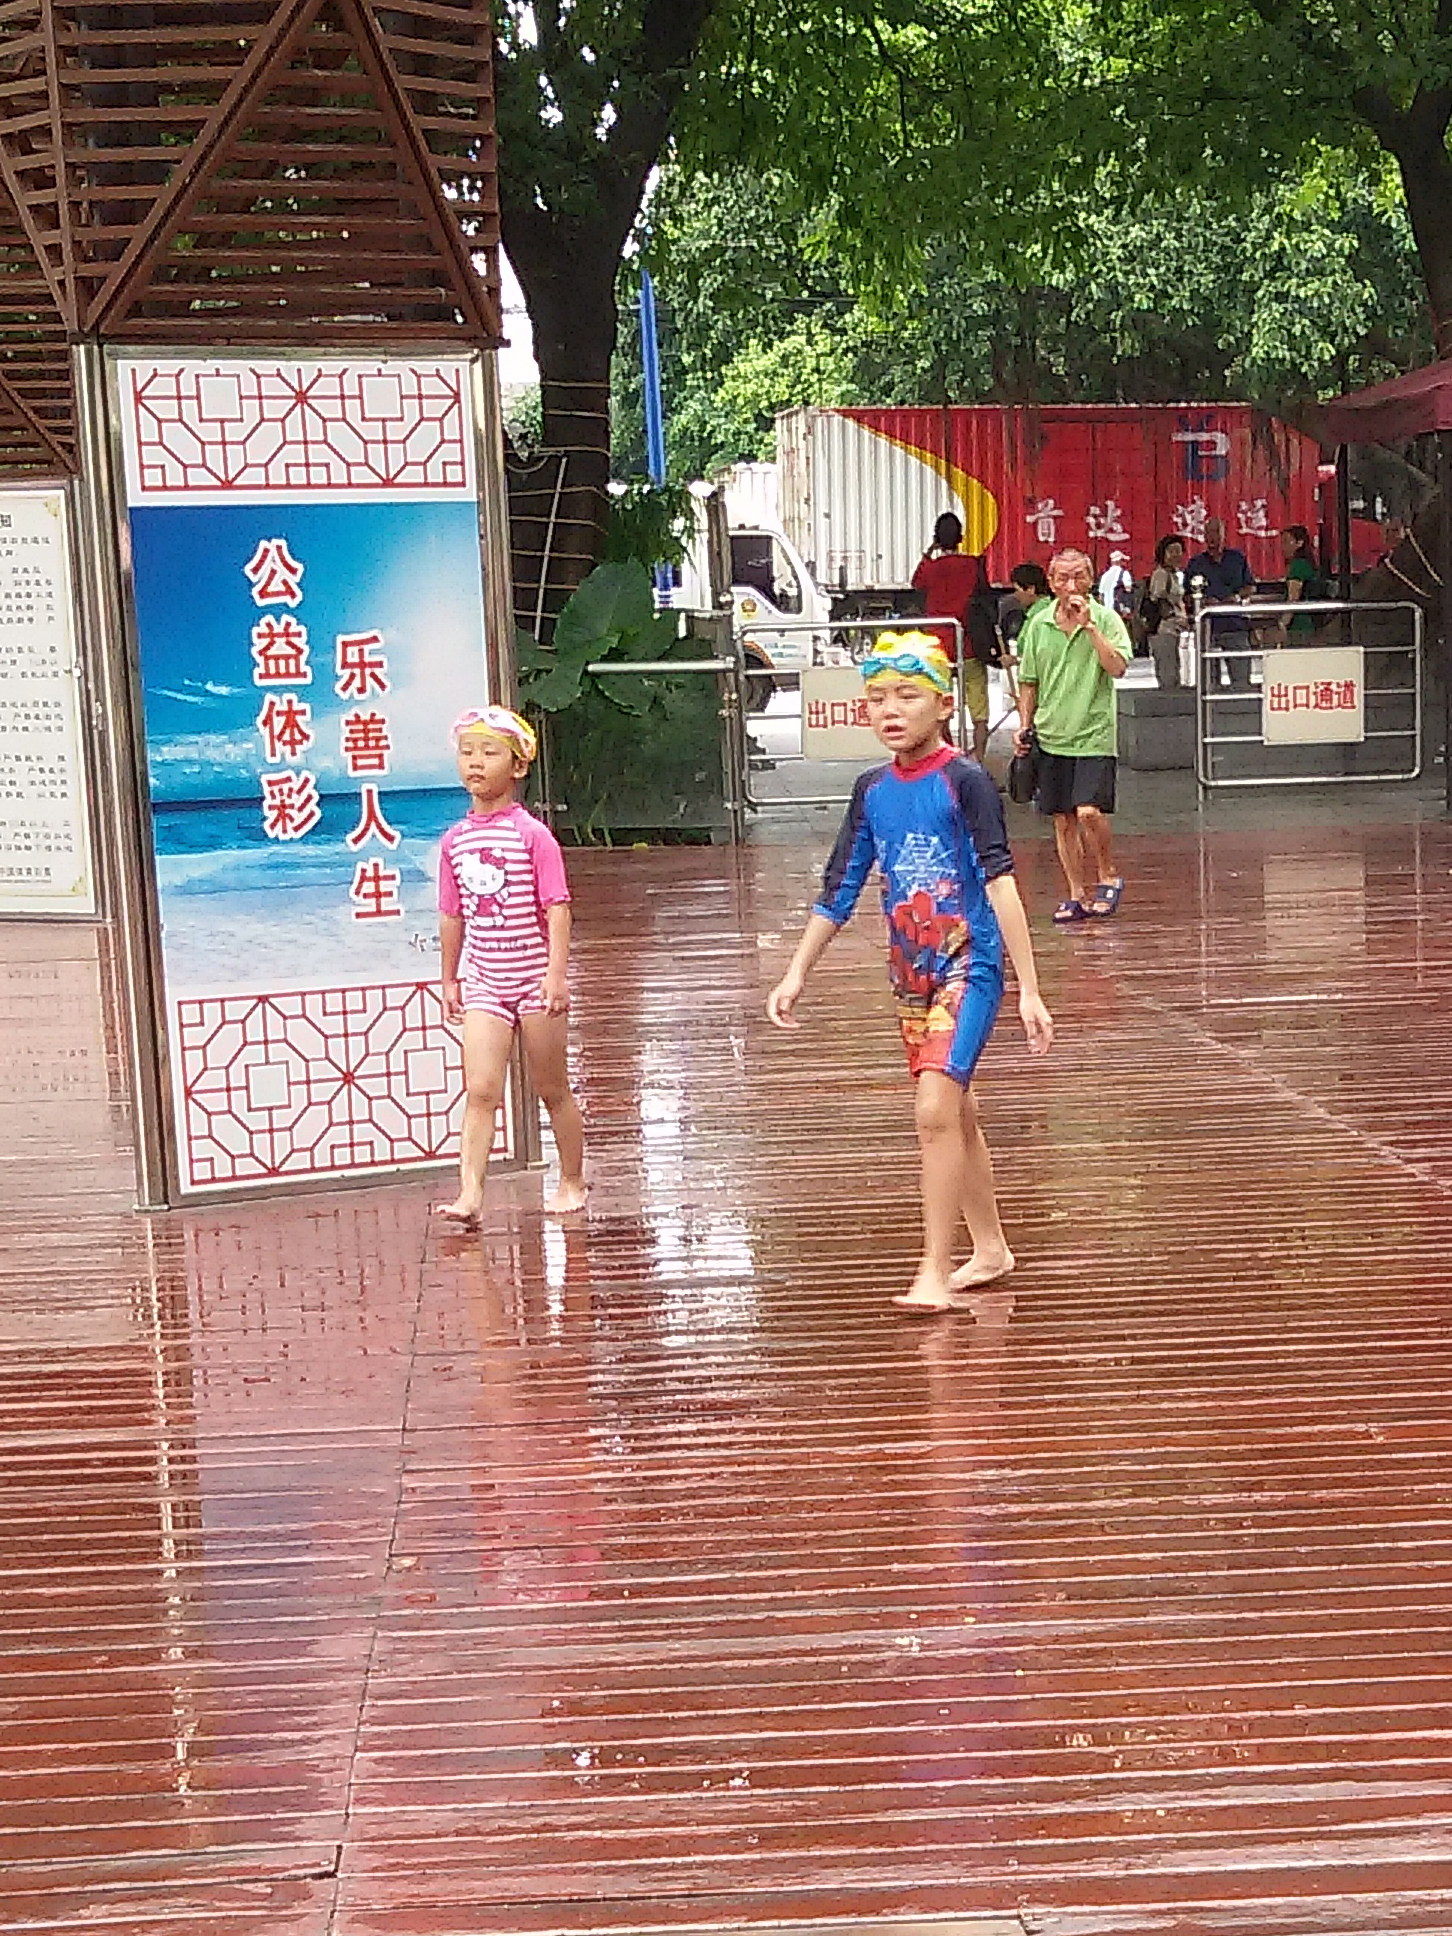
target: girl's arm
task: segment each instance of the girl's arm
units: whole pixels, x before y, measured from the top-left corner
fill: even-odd
[[[572,929],[572,914],[569,902],[558,902],[549,906],[546,913],[549,955],[547,968],[540,990],[547,1014],[555,1015],[566,1013],[569,1004],[568,985],[568,960]]]
[[[441,914],[439,922],[441,961],[442,999],[446,1020],[456,1023],[461,1022],[463,1014],[459,974],[465,927],[462,915]]]

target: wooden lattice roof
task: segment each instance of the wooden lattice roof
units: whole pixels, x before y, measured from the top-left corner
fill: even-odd
[[[500,339],[490,17],[482,0],[161,0],[0,0],[0,469],[51,467],[73,447],[66,341],[79,337],[176,345],[495,343]]]

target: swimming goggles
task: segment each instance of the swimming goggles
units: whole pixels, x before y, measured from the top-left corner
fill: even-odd
[[[919,632],[902,634],[884,633],[878,635],[871,652],[861,663],[862,677],[867,684],[878,678],[892,676],[922,681],[941,694],[951,694],[953,687],[953,668],[947,656],[929,635]]]
[[[456,747],[465,733],[481,731],[501,738],[515,747],[519,755],[528,763],[533,763],[537,753],[537,736],[529,723],[518,714],[501,705],[492,705],[467,711],[454,720],[450,734],[452,744]]]

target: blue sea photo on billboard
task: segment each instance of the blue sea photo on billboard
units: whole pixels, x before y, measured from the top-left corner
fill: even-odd
[[[438,841],[463,808],[448,731],[454,716],[485,698],[483,594],[476,506],[466,501],[136,506],[129,516],[165,962],[170,993],[399,982],[432,976]]]

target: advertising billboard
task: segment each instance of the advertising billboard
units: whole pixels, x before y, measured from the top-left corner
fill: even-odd
[[[182,1192],[248,1188],[433,1163],[454,1153],[463,1086],[457,1036],[443,1022],[438,993],[436,874],[440,836],[466,808],[448,732],[455,714],[488,698],[472,369],[468,357],[184,359],[124,356],[113,366],[123,447],[132,604],[140,664],[170,1071]]]

